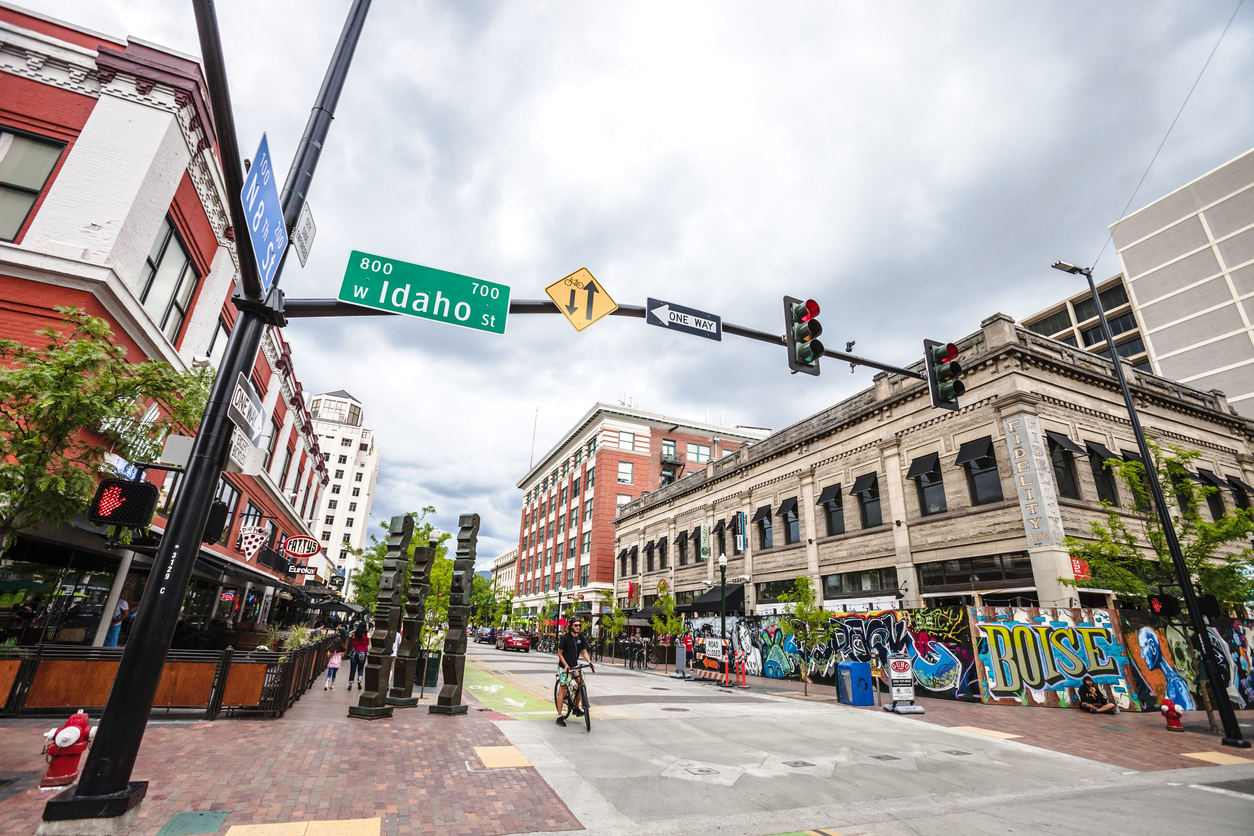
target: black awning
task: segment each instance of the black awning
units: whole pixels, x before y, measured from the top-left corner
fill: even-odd
[[[626,547],[619,552],[618,557],[620,560],[629,555],[629,551]]]
[[[650,539],[642,549],[646,552],[652,552],[654,548],[654,541]]]
[[[720,518],[714,525],[712,529],[712,533],[716,534],[723,531],[726,526],[726,521]]]
[[[740,534],[742,533],[740,529],[741,525],[740,521],[741,517],[740,513],[735,513],[730,519],[729,524],[729,528],[733,534]]]
[[[1229,486],[1234,490],[1238,490],[1243,491],[1248,494],[1254,493],[1254,487],[1252,487],[1236,476],[1230,476],[1227,481]]]
[[[1224,481],[1211,471],[1199,468],[1197,474],[1203,482],[1218,488],[1222,488],[1226,486]]]
[[[906,475],[907,479],[915,479],[927,474],[935,472],[939,470],[939,453],[929,453],[914,459]]]
[[[639,551],[638,546],[632,546],[630,550],[629,555],[634,558],[638,556]]]
[[[674,543],[678,545],[679,544],[687,541],[689,533],[686,529],[679,531],[679,532],[674,539]]]
[[[1050,431],[1046,431],[1046,436],[1061,448],[1067,452],[1074,454],[1083,454],[1085,451],[1081,448],[1067,436],[1064,434]]]
[[[790,514],[796,516],[797,500],[794,496],[794,498],[785,499],[776,513],[777,516],[786,517]]]
[[[1121,451],[1123,461],[1140,463],[1144,466],[1144,461],[1138,452],[1133,452],[1125,449]]]
[[[769,519],[770,515],[770,505],[765,505],[758,508],[750,522],[752,523],[756,523],[764,519]]]
[[[815,505],[823,505],[839,501],[842,485],[838,483],[837,484],[825,487],[820,494]]]
[[[699,544],[701,537],[701,525],[696,525],[690,533],[690,537],[693,541],[695,543]]]
[[[1086,441],[1085,444],[1089,454],[1096,456],[1104,462],[1111,460],[1119,460],[1119,457],[1103,445],[1097,442],[1090,441]]]
[[[856,478],[854,483],[850,491],[850,495],[856,495],[864,493],[877,485],[878,481],[878,475],[875,471],[868,474],[864,474]]]
[[[720,612],[722,589],[717,584],[697,598],[690,604],[676,607],[676,611],[684,613],[715,612]],[[729,614],[743,612],[745,592],[743,584],[733,585],[729,583],[726,587],[726,609]]]
[[[962,444],[955,462],[955,466],[961,466],[981,458],[991,455],[992,449],[992,440],[990,435],[982,438],[966,442]]]

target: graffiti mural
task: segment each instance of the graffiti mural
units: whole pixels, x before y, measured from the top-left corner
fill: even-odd
[[[1133,679],[1132,666],[1123,644],[1124,631],[1106,610],[1049,608],[970,608],[970,614],[980,670],[980,688],[983,702],[1068,707],[1075,703],[1075,692],[1086,674],[1107,691],[1108,697],[1123,709],[1141,710],[1139,694],[1127,684]]]
[[[1121,609],[1120,620],[1135,678],[1135,688],[1146,710],[1155,710],[1166,697],[1186,710],[1200,709],[1204,704],[1197,689],[1197,667],[1199,663],[1195,649],[1190,647],[1185,631],[1147,612]],[[1252,670],[1251,645],[1254,641],[1254,621],[1226,618],[1213,619],[1208,634],[1210,644],[1220,657],[1221,686],[1236,710],[1254,707],[1254,674]]]

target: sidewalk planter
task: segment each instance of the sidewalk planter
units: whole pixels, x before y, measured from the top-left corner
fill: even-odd
[[[325,668],[331,641],[324,639],[290,653],[192,650],[170,650],[154,701],[154,709],[202,711],[205,720],[215,720],[221,711],[258,711],[270,717],[280,716],[304,693]],[[124,648],[42,645],[34,647],[14,648],[0,652],[0,716],[57,715],[80,708],[97,714],[106,703]]]
[[[416,682],[423,677],[423,659],[426,658],[426,673],[423,685],[427,688],[435,688],[438,683],[441,667],[442,651],[420,651],[415,674]]]

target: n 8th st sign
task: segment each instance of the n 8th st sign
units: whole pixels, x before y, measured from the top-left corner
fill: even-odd
[[[492,333],[504,334],[509,307],[510,290],[508,286],[471,277],[356,251],[352,251],[338,298],[344,302],[394,313],[408,315]]]

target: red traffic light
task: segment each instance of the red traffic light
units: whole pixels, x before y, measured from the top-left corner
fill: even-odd
[[[131,481],[117,478],[107,478],[100,483],[87,513],[88,520],[99,525],[113,525],[132,528],[145,528],[151,523],[159,497],[159,488],[152,483]]]
[[[820,305],[814,300],[811,299],[804,302],[805,313],[800,317],[800,321],[804,322],[818,316],[820,312]]]
[[[957,346],[952,343],[947,343],[945,346],[945,354],[943,362],[951,362],[956,359],[959,353]]]

